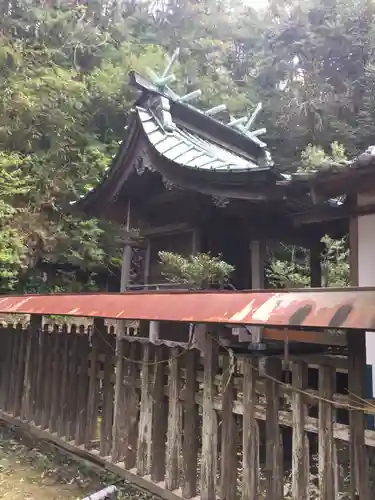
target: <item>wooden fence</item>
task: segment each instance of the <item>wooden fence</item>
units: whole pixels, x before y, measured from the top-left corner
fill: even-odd
[[[370,461],[375,447],[375,432],[366,428],[363,394],[364,386],[364,353],[358,352],[355,336],[349,336],[349,357],[327,357],[318,359],[313,366],[306,360],[296,358],[285,363],[278,357],[262,359],[248,357],[238,358],[217,344],[214,325],[204,331],[204,354],[185,345],[151,344],[143,339],[126,337],[116,344],[115,335],[107,330],[102,319],[96,319],[91,328],[42,326],[42,316],[32,316],[29,327],[7,325],[0,328],[0,417],[9,422],[27,426],[74,452],[97,459],[134,482],[165,498],[237,499],[252,500],[265,498],[269,500],[319,498],[323,500],[338,498],[369,499],[372,485]],[[337,392],[337,387],[349,387],[349,391]]]

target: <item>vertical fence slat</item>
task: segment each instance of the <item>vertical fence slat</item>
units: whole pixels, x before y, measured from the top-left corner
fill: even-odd
[[[369,500],[370,496],[369,486],[369,466],[367,452],[364,437],[366,416],[363,411],[361,409],[350,411],[350,441],[349,445],[350,451],[350,484],[351,498],[358,498],[361,500]],[[348,345],[348,389],[352,405],[358,408],[364,407],[363,402],[366,397],[366,352],[365,331],[352,331],[347,333]]]
[[[75,437],[76,421],[77,399],[78,386],[77,382],[78,376],[78,357],[77,350],[78,340],[77,329],[75,325],[72,325],[68,337],[69,366],[68,371],[67,405],[66,432],[65,434],[67,441],[72,441]]]
[[[11,372],[12,346],[12,339],[11,332],[9,325],[2,330],[2,337],[4,344],[4,355],[1,367],[2,371],[1,384],[1,409],[7,411],[8,409],[8,393],[10,384]]]
[[[182,417],[180,401],[180,351],[177,347],[170,350],[169,371],[168,383],[169,391],[168,431],[167,436],[166,469],[166,488],[170,490],[177,489],[180,485],[180,466],[181,438],[182,427],[181,429],[181,417]]]
[[[266,392],[266,460],[267,482],[267,500],[281,500],[283,497],[283,458],[281,435],[278,416],[279,406],[279,385],[277,381],[281,379],[281,359],[269,358],[266,361],[266,371],[267,377],[265,382]]]
[[[102,388],[103,392],[103,400],[102,417],[100,431],[100,456],[109,456],[111,452],[112,442],[113,411],[114,407],[114,387],[112,378],[114,374],[114,366],[113,362],[114,354],[114,335],[106,334],[101,339],[104,347],[105,357],[104,365],[103,384]]]
[[[90,365],[89,372],[89,383],[87,403],[87,416],[86,439],[87,444],[96,439],[97,435],[98,421],[98,408],[100,384],[98,378],[98,368],[99,342],[99,332],[104,330],[104,319],[100,318],[95,318],[91,335]]]
[[[59,404],[61,396],[61,385],[60,374],[61,376],[60,359],[59,345],[60,337],[60,329],[58,325],[55,325],[52,332],[51,341],[51,350],[49,354],[52,358],[51,367],[51,409],[49,425],[50,432],[54,433],[57,431],[57,427],[59,410]]]
[[[139,342],[133,342],[130,347],[130,351],[129,360],[126,364],[125,375],[125,395],[126,405],[125,436],[124,445],[126,453],[124,464],[127,469],[135,469],[136,463],[138,432],[138,423],[139,419],[138,415],[139,399],[139,393],[136,388],[139,371],[139,363],[141,352]]]
[[[14,371],[16,364],[17,355],[18,349],[18,339],[15,328],[14,328],[13,324],[8,324],[8,328],[10,336],[11,346],[10,352],[9,367],[9,383],[7,389],[7,397],[6,408],[8,413],[13,413],[13,407],[15,387],[15,380]]]
[[[67,427],[66,425],[67,419],[67,415],[68,403],[67,399],[68,395],[68,384],[69,362],[69,348],[68,327],[65,323],[62,327],[61,335],[59,337],[60,340],[59,345],[59,349],[61,358],[61,392],[59,402],[59,408],[58,425],[57,432],[59,437],[65,436]]]
[[[31,383],[32,387],[31,395],[30,408],[30,416],[29,420],[35,422],[36,424],[37,412],[38,380],[39,354],[39,339],[42,328],[43,316],[41,315],[31,315],[32,336],[31,357],[32,371],[31,375],[32,379]],[[32,326],[35,322],[35,327]]]
[[[43,330],[44,336],[44,347],[43,372],[42,387],[43,395],[42,414],[41,425],[42,429],[47,429],[49,424],[50,416],[51,402],[50,398],[51,392],[51,383],[52,379],[51,372],[52,365],[51,361],[52,359],[51,355],[52,349],[51,350],[52,345],[51,342],[52,336],[48,329],[48,325],[45,325]]]
[[[21,414],[22,394],[23,390],[23,384],[25,364],[26,333],[22,327],[19,323],[16,328],[15,332],[17,339],[17,353],[14,359],[16,364],[13,371],[13,375],[15,379],[14,386],[13,413],[14,417],[19,417]]]
[[[196,496],[197,490],[197,469],[198,449],[199,421],[198,405],[196,403],[196,399],[197,383],[196,379],[199,357],[199,353],[195,348],[187,352],[184,357],[185,361],[186,377],[183,406],[184,410],[183,452],[183,460],[184,482],[182,492],[184,498],[192,498]]]
[[[149,344],[143,344],[143,358],[141,380],[141,395],[140,410],[139,425],[137,449],[137,473],[142,476],[149,474],[151,469],[151,448],[152,426],[152,416],[153,404],[150,380],[152,371],[151,369],[150,362],[152,358],[152,346]]]
[[[222,391],[222,421],[221,444],[221,491],[220,498],[228,500],[235,500],[236,496],[237,456],[237,441],[236,421],[233,412],[233,402],[235,398],[235,394],[233,382],[235,363],[235,358],[231,359],[229,355],[225,355],[223,361]]]
[[[130,349],[129,343],[123,339],[117,339],[116,358],[116,383],[115,390],[114,413],[114,417],[112,443],[112,461],[115,462],[123,461],[125,457],[126,453],[125,445],[126,441],[126,426],[125,428],[126,411],[125,402],[126,404],[125,393],[124,373],[126,366],[126,362],[124,358],[128,357]]]
[[[211,500],[216,498],[217,474],[217,465],[218,433],[217,416],[214,407],[215,387],[214,380],[216,373],[218,362],[218,347],[215,341],[206,328],[204,332],[204,376],[203,401],[202,442],[201,477],[201,500]]]
[[[168,421],[168,406],[166,397],[164,392],[165,372],[165,364],[163,361],[167,359],[167,350],[162,346],[155,346],[155,365],[153,391],[153,401],[154,399],[153,414],[152,443],[152,452],[151,479],[156,482],[163,481],[165,476],[166,456],[166,437]]]
[[[31,315],[30,324],[27,334],[26,345],[26,350],[24,386],[24,390],[21,417],[22,419],[32,421],[34,416],[33,409],[33,405],[35,390],[35,383],[36,379],[35,375],[36,369],[36,352],[37,344],[35,340],[42,325],[42,316],[38,315]]]
[[[243,473],[242,486],[243,500],[252,500],[258,497],[259,491],[259,428],[255,417],[256,393],[255,389],[258,372],[256,371],[257,363],[254,359],[245,358],[243,361]]]
[[[292,382],[293,386],[292,397],[292,478],[292,496],[293,500],[308,500],[309,478],[309,458],[306,452],[306,443],[307,437],[304,429],[307,412],[306,404],[304,402],[303,395],[299,392],[307,388],[307,365],[304,363],[293,363],[292,368]]]
[[[84,327],[81,326],[77,344],[78,354],[78,364],[79,366],[78,373],[77,414],[76,419],[75,442],[78,445],[87,444],[85,443],[86,431],[87,400],[88,390],[88,377],[89,339]]]
[[[319,431],[318,435],[319,447],[319,487],[321,500],[330,500],[335,497],[335,484],[333,466],[334,460],[333,453],[334,449],[333,426],[333,410],[332,405],[329,401],[333,399],[335,370],[329,366],[320,366],[319,371],[319,402]]]
[[[43,388],[44,373],[45,335],[44,331],[41,327],[38,334],[38,345],[37,364],[36,387],[35,415],[35,423],[40,426],[42,422],[43,406],[43,397],[44,393]]]

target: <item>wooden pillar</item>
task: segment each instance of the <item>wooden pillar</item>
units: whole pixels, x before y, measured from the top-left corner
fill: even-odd
[[[322,286],[322,279],[321,258],[321,254],[322,248],[320,244],[315,244],[310,247],[309,257],[310,255],[310,286],[313,288],[317,288]]]
[[[374,494],[370,495],[369,482],[369,468],[367,452],[367,448],[365,445],[365,434],[366,414],[361,410],[366,397],[366,332],[357,330],[347,332],[348,348],[348,389],[351,400],[351,404],[359,410],[350,410],[350,440],[349,444],[350,454],[350,490],[351,498],[358,498],[361,500],[369,500]]]
[[[118,461],[123,451],[118,449],[118,441],[121,440],[121,429],[122,431],[121,421],[124,417],[121,411],[123,407],[122,403],[123,395],[123,379],[124,375],[123,370],[124,345],[122,340],[125,334],[125,320],[118,320],[116,327],[116,356],[115,379],[115,385],[114,389],[115,393],[114,400],[114,415],[112,431],[112,442],[111,457],[114,462]],[[132,246],[128,241],[124,248],[121,271],[120,292],[125,292],[129,286],[130,280],[132,253]]]
[[[265,265],[265,247],[264,243],[260,241],[255,240],[250,242],[251,262],[251,288],[257,290],[264,289]],[[252,337],[252,343],[258,343],[262,341],[263,335],[263,328],[255,326],[251,327]]]

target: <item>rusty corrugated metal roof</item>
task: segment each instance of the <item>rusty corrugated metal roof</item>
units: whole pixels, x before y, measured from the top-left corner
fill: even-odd
[[[0,313],[12,313],[98,317],[121,319],[137,319],[208,323],[259,325],[282,327],[337,328],[375,330],[375,289],[343,289],[339,290],[325,289],[309,289],[301,291],[280,292],[270,291],[225,292],[170,292],[132,292],[120,294],[71,294],[4,296],[0,297]]]

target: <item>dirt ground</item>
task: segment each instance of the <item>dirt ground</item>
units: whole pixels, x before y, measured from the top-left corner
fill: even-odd
[[[135,489],[122,481],[117,477],[106,472],[99,472],[88,464],[74,461],[60,450],[47,443],[35,440],[31,437],[5,427],[0,422],[0,500],[80,500],[86,496],[99,490],[109,484],[116,484],[120,489],[120,493],[116,496],[116,500],[128,500],[132,499],[145,500],[158,500],[154,497]]]

